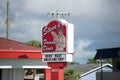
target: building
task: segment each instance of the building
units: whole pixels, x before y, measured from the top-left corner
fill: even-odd
[[[68,66],[67,65],[67,62],[51,62],[45,63],[47,62],[42,62],[42,57],[43,57],[41,49],[38,47],[36,47],[23,43],[8,39],[0,37],[0,80],[33,80],[33,77],[36,80],[38,80],[42,78],[42,80],[61,80],[61,78],[64,79],[64,67]],[[29,69],[33,69],[33,70],[37,69],[41,72],[43,73],[41,74],[35,74],[25,76],[26,70],[30,70]]]
[[[101,65],[99,64],[77,64],[73,65],[68,65],[67,68],[70,68],[75,70],[75,71],[80,73],[81,74],[81,78],[78,80],[96,80],[96,74],[97,72],[101,72]],[[112,65],[107,63],[107,64],[102,65],[102,68],[103,72],[112,72]]]
[[[0,80],[24,80],[24,71],[27,69],[36,69],[43,70],[45,75],[46,72],[45,72],[49,67],[48,68],[47,63],[42,62],[42,58],[41,49],[38,47],[36,47],[29,45],[23,43],[8,39],[4,38],[1,38],[0,36]]]
[[[117,48],[109,48],[101,49],[97,49],[97,52],[95,56],[95,59],[100,59],[101,61],[101,65],[102,63],[102,59],[106,59],[111,58],[112,59],[113,71],[111,72],[107,72],[97,73],[96,77],[97,79],[98,80],[120,80],[120,75],[119,77],[120,71],[120,47],[115,47]]]

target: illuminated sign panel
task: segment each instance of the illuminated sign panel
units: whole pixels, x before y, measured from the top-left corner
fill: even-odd
[[[43,27],[42,32],[43,39],[42,42],[42,51],[45,52],[66,52],[66,26],[61,24],[60,22],[56,21],[51,21],[47,26]]]
[[[46,62],[71,62],[72,60],[72,53],[74,53],[74,28],[73,24],[69,23],[66,21],[62,19],[56,19],[58,20],[54,20],[48,23],[48,25],[43,27],[42,30],[42,45],[43,61]]]

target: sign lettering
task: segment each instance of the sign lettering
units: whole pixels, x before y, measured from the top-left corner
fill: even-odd
[[[43,57],[44,61],[47,62],[52,62],[61,61],[65,61],[66,59],[66,55],[64,54],[44,54]]]

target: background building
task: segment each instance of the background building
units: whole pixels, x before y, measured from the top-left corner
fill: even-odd
[[[107,59],[111,58],[112,59],[113,71],[111,72],[107,72],[97,73],[96,77],[97,79],[98,80],[120,80],[120,75],[119,77],[120,71],[120,47],[115,47],[117,48],[112,48],[98,49],[96,55],[95,54],[95,59],[100,59],[102,62],[102,59]]]
[[[78,80],[96,80],[96,74],[97,72],[101,72],[101,66],[100,64],[76,64],[72,65],[68,65],[66,68],[70,68],[75,70],[75,71],[80,73],[81,74],[81,78]],[[103,66],[102,64],[102,68],[103,72],[112,72],[112,65],[110,64],[104,64]]]

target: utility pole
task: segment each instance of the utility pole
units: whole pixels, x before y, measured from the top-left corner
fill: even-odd
[[[6,38],[9,38],[10,32],[10,3],[11,2],[7,1],[7,15],[6,22],[7,26],[6,33]]]

